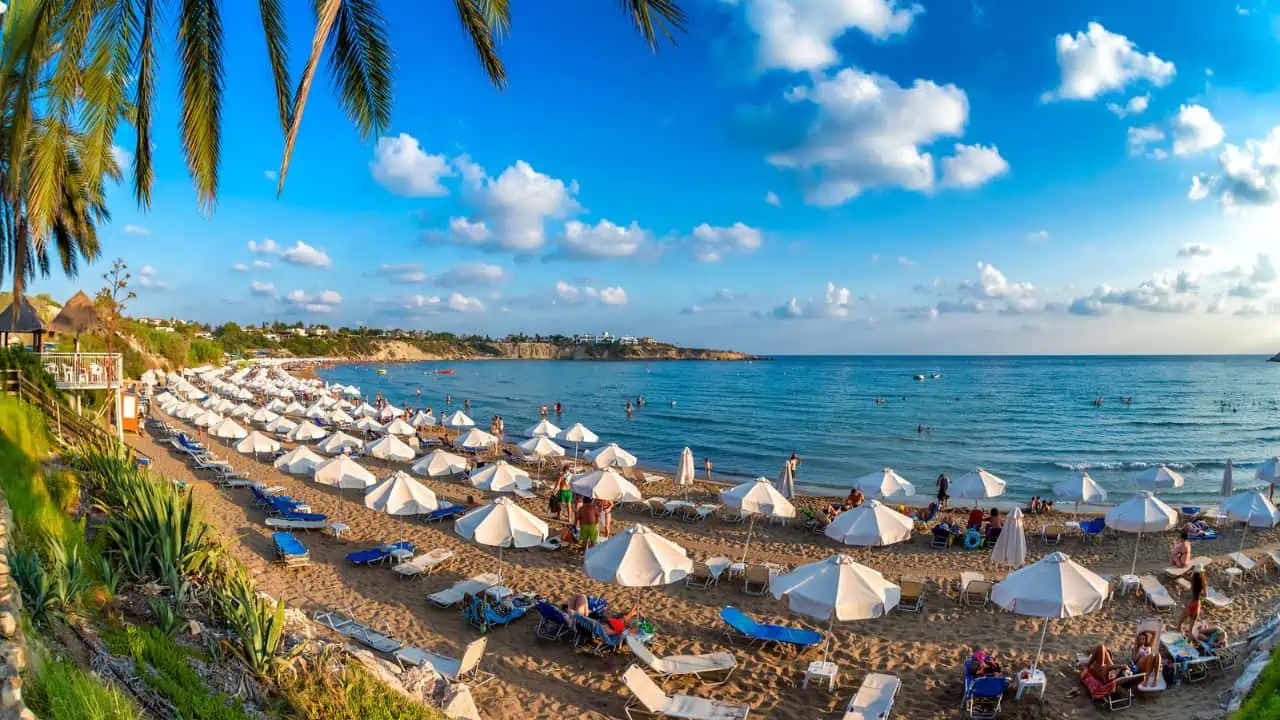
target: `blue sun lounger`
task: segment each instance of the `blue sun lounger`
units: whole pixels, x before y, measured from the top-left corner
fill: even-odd
[[[297,538],[288,532],[275,532],[272,536],[275,553],[275,560],[287,566],[293,566],[309,564],[309,553]]]
[[[1003,697],[1008,688],[1009,678],[1002,676],[987,676],[977,677],[973,676],[970,665],[966,661],[965,668],[965,692],[963,706],[968,715],[975,720],[991,720],[999,715]]]
[[[535,636],[541,639],[553,641],[558,640],[572,631],[572,624],[568,616],[556,606],[544,600],[540,600],[534,605],[540,616],[540,620],[535,630]]]
[[[442,507],[425,515],[427,522],[438,522],[453,518],[466,512],[467,508],[462,505],[454,505],[446,507]]]
[[[397,543],[359,551],[351,553],[346,556],[349,561],[357,565],[368,565],[382,562],[391,556],[392,552],[400,549],[413,551],[414,547],[412,543],[407,541],[401,541]]]
[[[822,640],[822,634],[816,631],[800,628],[794,628],[778,625],[760,623],[733,606],[728,606],[721,610],[721,619],[726,623],[725,635],[731,641],[737,638],[743,638],[754,641],[792,645],[803,648],[819,644]]]

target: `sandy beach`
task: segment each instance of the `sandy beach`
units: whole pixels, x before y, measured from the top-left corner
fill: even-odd
[[[960,607],[955,598],[958,573],[977,570],[996,580],[1008,572],[989,563],[989,551],[932,550],[925,534],[888,548],[851,548],[804,530],[802,521],[789,527],[756,523],[749,557],[791,567],[842,552],[894,579],[916,578],[927,582],[924,613],[894,613],[882,619],[836,625],[831,659],[841,667],[837,689],[800,688],[804,666],[821,656],[821,648],[804,653],[731,644],[723,637],[719,609],[732,604],[766,621],[815,627],[771,597],[748,597],[734,581],[706,590],[676,585],[641,592],[641,610],[659,629],[652,647],[658,656],[732,650],[740,666],[727,684],[709,689],[681,679],[663,683],[667,690],[750,704],[753,716],[796,720],[838,716],[867,672],[890,673],[902,678],[894,718],[960,718],[962,664],[973,644],[994,652],[1008,670],[1030,666],[1041,621],[990,609]],[[205,518],[219,528],[265,590],[310,613],[335,607],[383,627],[408,644],[452,655],[479,635],[454,611],[430,607],[424,596],[463,577],[497,568],[497,551],[467,542],[452,532],[452,523],[428,525],[419,519],[390,517],[365,508],[357,490],[340,491],[284,474],[213,439],[214,452],[257,481],[275,486],[352,529],[341,541],[320,532],[299,534],[313,558],[310,568],[287,569],[271,564],[270,532],[246,490],[221,489],[191,471],[171,449],[149,437],[130,437],[129,442],[152,458],[156,472],[191,483]],[[473,692],[481,713],[490,718],[616,718],[629,698],[620,676],[630,660],[624,655],[600,658],[575,653],[567,644],[544,643],[534,638],[535,617],[491,632],[484,667],[498,676]],[[1042,665],[1049,678],[1044,698],[1006,699],[1004,718],[1082,718],[1097,712],[1075,676],[1075,657],[1100,641],[1128,649],[1137,619],[1154,614],[1139,596],[1114,597],[1102,612],[1050,625]],[[634,591],[592,581],[580,569],[580,557],[564,551],[529,550],[504,552],[506,585],[560,602],[574,592],[603,596],[615,607],[629,606]],[[714,519],[695,524],[619,508],[614,515],[615,529],[642,522],[687,548],[693,557],[740,556],[747,527]],[[1042,524],[1071,518],[1059,514],[1027,517],[1028,562],[1059,549],[1098,573],[1126,573],[1133,557],[1135,537],[1123,534],[1095,546],[1073,537],[1060,546],[1044,546],[1039,537]],[[452,564],[429,578],[407,581],[385,568],[354,567],[344,559],[352,550],[405,539],[421,550],[448,548],[456,553]],[[1221,696],[1235,677],[1229,670],[1153,698],[1139,698],[1129,717],[1220,717]],[[1233,602],[1221,611],[1206,607],[1206,616],[1237,635],[1280,599],[1272,568],[1266,578],[1251,578],[1227,591]],[[1224,555],[1238,548],[1239,534],[1226,530],[1218,540],[1195,542],[1195,554],[1216,559],[1207,572],[1211,586],[1226,588]],[[1158,573],[1166,566],[1172,533],[1143,536],[1137,571]],[[487,495],[461,483],[421,478],[440,498],[461,503],[470,494],[483,503]],[[1247,549],[1276,547],[1280,538],[1275,531],[1248,531]],[[641,487],[648,496],[681,497],[685,493],[668,479]],[[689,492],[692,501],[713,502],[720,487],[699,482]],[[542,496],[521,503],[557,528]],[[361,460],[380,477],[408,466]],[[798,507],[820,507],[828,498],[798,497]],[[1180,609],[1164,618],[1170,629]]]

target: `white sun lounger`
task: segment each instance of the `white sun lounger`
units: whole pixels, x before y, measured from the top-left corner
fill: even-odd
[[[739,720],[748,716],[751,706],[714,701],[689,695],[667,695],[638,665],[630,665],[622,678],[633,696],[624,707],[624,712],[630,720],[639,715],[678,718],[685,720]]]
[[[420,667],[427,664],[451,682],[468,682],[478,686],[492,678],[493,674],[481,671],[479,667],[487,645],[487,637],[482,637],[471,642],[465,647],[461,658],[453,658],[422,650],[416,647],[402,648],[394,653],[394,657],[403,669],[406,666]]]
[[[316,621],[342,635],[384,654],[391,654],[402,648],[404,643],[359,622],[335,612],[320,612],[315,615]]]
[[[667,677],[683,675],[694,675],[705,685],[717,685],[725,683],[737,665],[736,660],[732,653],[723,651],[696,655],[682,655],[662,657],[655,656],[636,633],[626,633],[625,640],[632,653],[658,677]],[[703,678],[707,675],[716,676],[710,680]]]
[[[501,578],[495,573],[484,573],[458,582],[450,587],[427,596],[428,601],[441,608],[449,608],[461,602],[466,594],[477,594],[501,583]]]
[[[1270,550],[1265,553],[1268,558],[1269,558],[1272,565],[1277,571],[1280,571],[1280,551],[1276,550]]]
[[[453,551],[441,548],[437,548],[427,553],[421,554],[403,563],[393,566],[393,571],[405,577],[420,576],[426,576],[438,569],[455,555]]]
[[[1166,589],[1154,575],[1142,575],[1138,581],[1146,599],[1155,608],[1162,611],[1172,610],[1176,604]]]
[[[872,673],[865,677],[859,689],[848,705],[843,720],[888,720],[896,698],[896,694],[901,687],[901,680],[896,676]]]
[[[1253,573],[1257,568],[1257,561],[1241,552],[1232,552],[1227,557],[1234,562],[1236,567],[1240,568],[1243,573],[1248,574]]]
[[[1211,586],[1206,588],[1203,600],[1215,608],[1223,608],[1228,606],[1233,602],[1230,598],[1219,590]]]
[[[273,517],[267,517],[265,523],[268,527],[290,529],[309,530],[324,529],[328,523],[328,519],[322,520],[298,520]]]

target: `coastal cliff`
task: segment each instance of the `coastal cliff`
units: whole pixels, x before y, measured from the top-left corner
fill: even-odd
[[[591,344],[539,342],[441,342],[437,341],[415,342],[404,340],[378,340],[370,352],[351,354],[350,359],[373,362],[408,362],[446,360],[502,359],[580,361],[654,361],[677,360],[728,361],[756,360],[757,356],[734,351],[693,348],[684,348],[665,343],[648,343],[633,345],[610,343]]]

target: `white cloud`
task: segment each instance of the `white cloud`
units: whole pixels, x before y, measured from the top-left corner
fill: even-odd
[[[1192,183],[1187,195],[1188,199],[1192,201],[1202,200],[1208,196],[1210,192],[1210,185],[1202,179],[1200,174],[1192,177]]]
[[[999,153],[995,146],[967,145],[956,143],[954,155],[943,158],[941,162],[941,183],[943,187],[972,188],[980,186],[992,179],[1008,173],[1009,165]]]
[[[428,154],[422,150],[417,139],[403,132],[395,137],[379,137],[374,150],[374,158],[369,164],[373,179],[392,193],[405,197],[430,197],[446,195],[448,191],[440,182],[441,178],[454,174],[446,156]]]
[[[897,262],[900,266],[907,267],[914,267],[918,265],[918,262],[906,256],[900,256],[897,258]]]
[[[1280,126],[1275,126],[1263,140],[1248,140],[1242,148],[1230,143],[1225,144],[1219,154],[1218,161],[1220,174],[1203,180],[1208,189],[1203,191],[1205,195],[1212,193],[1218,197],[1224,208],[1231,209],[1253,206],[1271,206],[1280,201]]]
[[[272,182],[276,182],[278,178],[278,174],[276,170],[269,169],[263,171],[264,178]]]
[[[452,268],[441,273],[435,278],[435,284],[442,287],[459,287],[471,285],[492,285],[504,282],[509,278],[504,269],[498,265],[479,263],[468,263]]]
[[[249,267],[242,263],[237,263],[232,266],[233,271],[244,273],[249,271]]]
[[[425,234],[426,241],[471,246],[516,253],[531,253],[542,249],[546,242],[546,224],[549,220],[572,216],[582,209],[576,199],[578,186],[538,172],[524,161],[518,161],[495,178],[488,177],[483,169],[464,155],[453,162],[464,179],[466,200],[475,208],[474,219],[452,218],[448,231],[436,231]]]
[[[1196,291],[1201,287],[1196,277],[1184,271],[1179,273],[1158,273],[1151,279],[1140,284],[1135,288],[1127,290],[1104,285],[1098,286],[1091,295],[1073,300],[1068,307],[1068,312],[1084,315],[1100,315],[1106,312],[1106,306],[1122,306],[1151,312],[1170,313],[1189,313],[1197,311],[1201,305]]]
[[[292,309],[299,312],[322,314],[326,314],[331,312],[342,303],[343,297],[338,292],[331,290],[324,290],[314,295],[298,289],[289,292],[284,298],[284,302]]]
[[[1024,239],[1030,242],[1044,242],[1050,239],[1050,232],[1044,229],[1037,230],[1028,232],[1024,235]]]
[[[1213,117],[1208,109],[1199,105],[1182,105],[1173,122],[1173,154],[1181,156],[1192,154],[1216,147],[1221,144],[1225,136],[1225,130]]]
[[[781,201],[778,195],[772,191],[766,193],[764,200],[766,204],[775,207],[781,207]]]
[[[272,255],[278,253],[280,249],[278,245],[274,240],[268,238],[261,241],[256,241],[252,240],[248,241],[247,245],[249,252],[256,254]]]
[[[464,295],[457,292],[452,292],[449,297],[446,304],[447,308],[455,312],[464,313],[480,313],[485,312],[486,308],[483,302],[475,298]]]
[[[130,172],[133,161],[133,154],[128,150],[120,146],[113,144],[110,148],[109,152],[122,173],[126,175]]]
[[[1104,93],[1119,90],[1134,82],[1145,81],[1159,88],[1169,83],[1175,74],[1175,65],[1151,53],[1143,54],[1137,50],[1135,44],[1123,35],[1110,32],[1097,22],[1090,22],[1085,32],[1078,32],[1074,35],[1063,33],[1056,38],[1056,55],[1061,74],[1061,83],[1057,89],[1044,95],[1042,100],[1091,100]]]
[[[1257,304],[1249,303],[1237,309],[1233,314],[1237,316],[1246,317],[1259,317],[1267,314],[1265,309]]]
[[[724,227],[711,226],[705,222],[694,228],[691,239],[694,258],[701,262],[713,263],[718,262],[730,254],[749,254],[759,249],[763,244],[763,232],[740,222],[736,222],[732,226]]]
[[[884,76],[847,68],[832,76],[816,76],[811,86],[796,86],[785,95],[790,102],[812,104],[817,110],[804,138],[796,146],[771,154],[767,160],[775,166],[796,171],[804,182],[806,203],[829,206],[841,204],[874,187],[894,187],[923,192],[931,191],[937,183],[934,157],[924,148],[945,137],[962,137],[969,115],[967,95],[955,85],[940,85],[920,78],[906,88]],[[954,183],[966,179],[976,182],[995,169],[997,153],[981,146],[958,146],[950,179]]]
[[[145,227],[133,224],[125,224],[122,229],[122,233],[139,236],[150,236],[151,234],[150,230]]]
[[[904,33],[910,28],[915,16],[924,10],[919,5],[888,0],[729,0],[730,4],[741,4],[744,9],[746,22],[759,39],[757,63],[760,70],[779,69],[794,71],[811,71],[831,66],[840,60],[834,42],[850,30],[857,30],[879,40]]]
[[[137,283],[140,288],[155,290],[164,290],[169,288],[169,284],[159,279],[158,272],[154,266],[148,264],[141,267],[138,273]]]
[[[628,301],[628,297],[625,290],[619,286],[602,288],[599,293],[599,300],[602,305],[625,305]]]
[[[561,243],[561,251],[566,257],[586,259],[614,259],[631,257],[637,254],[650,239],[649,233],[634,222],[627,226],[617,225],[603,218],[594,226],[573,220],[566,223]]]
[[[276,289],[275,283],[254,281],[250,283],[250,291],[253,295],[260,296],[274,296]]]
[[[771,311],[772,317],[780,319],[811,318],[846,318],[850,313],[853,299],[851,291],[845,287],[839,287],[833,282],[828,281],[824,288],[824,295],[820,298],[811,298],[801,302],[794,295],[786,302]]]
[[[313,247],[299,240],[294,246],[280,253],[281,260],[290,264],[306,267],[321,268],[327,268],[332,265],[332,261],[325,251]]]
[[[1143,113],[1148,109],[1150,100],[1150,94],[1145,94],[1132,97],[1122,106],[1115,103],[1108,103],[1107,108],[1118,117],[1122,118]]]
[[[1144,154],[1150,145],[1164,140],[1166,136],[1164,131],[1154,126],[1145,126],[1141,127],[1129,127],[1127,133],[1127,145],[1129,154],[1135,156]]]
[[[398,264],[382,264],[375,274],[398,284],[416,284],[423,283],[430,279],[422,265],[415,263],[402,263]]]
[[[1178,257],[1199,257],[1212,255],[1214,251],[1214,246],[1204,243],[1189,243],[1182,246],[1177,253]]]
[[[991,264],[979,261],[977,265],[979,276],[976,281],[963,281],[956,286],[960,292],[979,299],[1021,299],[1033,296],[1035,288],[1030,282],[1010,282],[1003,273]]]
[[[1234,278],[1235,282],[1228,288],[1228,294],[1233,297],[1252,298],[1260,298],[1267,297],[1272,294],[1273,286],[1277,279],[1277,272],[1269,254],[1258,253],[1251,268],[1237,267],[1225,273],[1227,277]]]
[[[262,270],[270,270],[274,267],[272,263],[264,260],[258,259],[252,260],[252,268]]]

